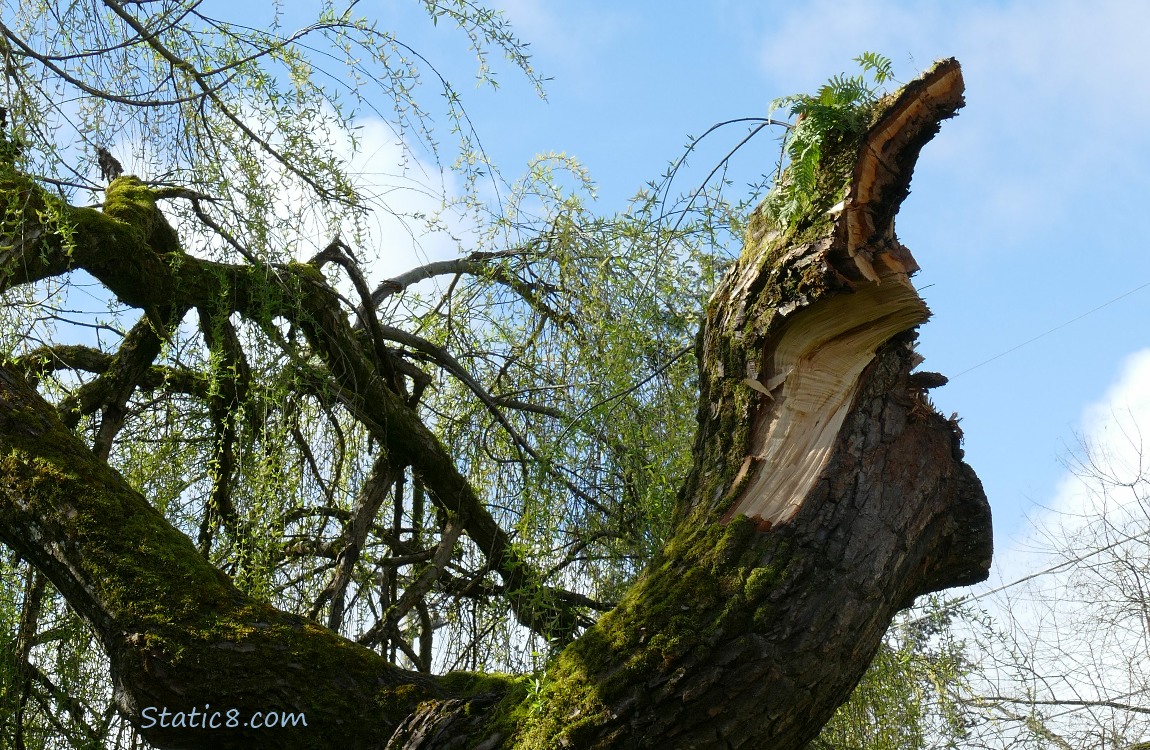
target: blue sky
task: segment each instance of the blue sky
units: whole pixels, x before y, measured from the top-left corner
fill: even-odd
[[[1132,424],[1150,425],[1150,369],[1141,353],[1150,349],[1150,285],[1150,266],[1143,226],[1150,154],[1150,87],[1144,77],[1144,48],[1150,37],[1150,3],[1115,0],[965,0],[959,4],[894,0],[789,2],[740,0],[611,2],[606,0],[497,0],[521,36],[531,43],[537,70],[549,78],[545,102],[510,65],[497,66],[498,92],[466,85],[475,68],[458,31],[428,25],[413,0],[374,0],[359,5],[427,57],[455,84],[490,156],[512,180],[538,152],[561,151],[579,158],[599,187],[599,211],[620,210],[628,197],[680,155],[688,138],[725,119],[766,115],[769,102],[780,95],[812,90],[834,73],[854,71],[853,57],[866,50],[892,57],[898,80],[910,80],[937,58],[957,56],[966,72],[967,106],[924,151],[896,229],[924,270],[914,279],[935,315],[920,336],[925,369],[941,371],[953,380],[932,395],[940,411],[961,415],[968,459],[982,478],[994,510],[1001,578],[1011,579],[1028,563],[1010,550],[1031,534],[1030,522],[1054,511],[1067,513],[1090,501],[1073,491],[1061,461],[1083,436],[1097,440],[1106,433],[1105,414],[1130,407]],[[771,134],[763,134],[736,158],[735,174],[748,181],[772,169],[779,147]],[[730,128],[694,159],[681,189],[688,190],[745,131]],[[372,160],[398,156],[398,149],[381,127]],[[370,122],[365,143],[372,151]]]
[[[499,93],[471,92],[465,101],[490,153],[508,174],[537,152],[561,150],[580,158],[600,187],[601,209],[613,209],[679,154],[687,138],[724,119],[764,115],[772,97],[812,89],[834,73],[853,70],[852,57],[863,51],[879,51],[895,60],[897,78],[908,81],[937,58],[955,56],[964,66],[967,106],[925,150],[896,228],[924,268],[915,280],[935,315],[922,331],[923,368],[946,373],[953,381],[933,394],[939,410],[962,415],[968,459],[982,478],[994,509],[998,548],[1013,570],[1022,563],[1008,552],[1013,538],[1028,535],[1030,519],[1071,503],[1062,459],[1081,436],[1098,435],[1110,407],[1138,409],[1150,387],[1129,358],[1150,347],[1150,286],[1073,322],[1069,322],[1150,281],[1150,258],[1144,240],[1150,149],[1150,87],[1144,77],[1144,49],[1150,37],[1150,3],[1034,1],[945,3],[884,0],[792,3],[733,0],[708,3],[512,0],[497,2],[532,46],[537,69],[552,79],[542,103],[508,70]],[[749,176],[772,165],[778,146],[770,135],[741,155],[737,169]],[[1062,324],[1066,326],[1010,353],[1003,353]],[[701,156],[691,163],[701,177],[711,165]],[[731,146],[743,134],[731,129],[722,146]],[[1150,435],[1150,411],[1143,406],[1146,429]]]

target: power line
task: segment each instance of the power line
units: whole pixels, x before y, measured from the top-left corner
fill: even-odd
[[[952,380],[1014,352],[1034,342],[1060,330],[1141,290],[1150,287],[1150,280],[1100,305],[1042,333],[1012,347],[992,357],[962,371],[950,378]]]
[[[1061,562],[1039,571],[1032,573],[989,590],[965,596],[948,603],[941,608],[944,611],[952,610],[974,601],[985,598],[1005,590],[1029,581],[1079,564],[1104,552],[1108,551],[1128,542],[1136,540],[1142,537],[1150,536],[1150,528],[1141,533],[1126,537],[1117,541],[1074,558]],[[933,615],[929,614],[907,621],[908,625],[916,624],[928,619]]]
[[[944,610],[953,609],[973,601],[979,600],[1037,578],[1066,569],[1125,543],[1150,534],[1150,529],[1143,533],[1127,537],[1078,557],[1058,563],[1047,568],[1004,584],[990,590],[960,598],[944,606]],[[992,362],[1066,327],[1150,286],[1149,280],[1079,315],[960,372],[951,378],[952,380]],[[928,619],[929,615],[909,620],[909,625]]]

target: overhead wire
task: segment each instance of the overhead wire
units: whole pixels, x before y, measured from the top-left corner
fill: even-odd
[[[1034,579],[1072,567],[1102,553],[1139,538],[1150,535],[1150,528],[1142,533],[1126,537],[1110,544],[1074,558],[1063,561],[1044,569],[1024,576],[989,590],[962,597],[946,604],[942,610],[953,609],[976,600],[982,599]],[[1150,286],[1149,280],[1048,330],[961,371],[949,379],[952,380],[1006,356],[1032,343],[1058,331]],[[910,620],[907,624],[913,624],[928,619],[929,615]]]
[[[1041,570],[1031,573],[1009,582],[988,590],[965,596],[947,603],[942,607],[942,611],[954,609],[974,601],[982,599],[1029,581],[1047,575],[1075,566],[1091,558],[1127,543],[1150,535],[1150,528],[1141,533],[1125,537],[1112,543],[1079,556],[1060,562]],[[930,615],[924,615],[907,621],[907,624],[914,624],[929,619]]]
[[[1028,345],[1062,329],[1150,286],[1150,281],[1146,282],[1046,331],[1016,345],[960,372],[950,378],[952,380],[1008,355]]]

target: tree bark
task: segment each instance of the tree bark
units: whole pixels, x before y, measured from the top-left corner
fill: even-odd
[[[883,102],[857,148],[841,206],[786,231],[772,230],[760,214],[752,217],[743,254],[710,301],[699,340],[701,397],[693,470],[684,485],[676,534],[620,604],[564,650],[538,682],[473,674],[429,678],[390,667],[382,658],[310,622],[246,598],[144,499],[68,431],[48,404],[11,369],[0,369],[0,538],[43,572],[96,631],[111,659],[119,706],[157,747],[394,748],[803,748],[850,693],[873,656],[892,617],[921,594],[986,578],[991,553],[990,512],[980,482],[963,460],[958,427],[934,411],[924,391],[940,379],[914,370],[916,329],[929,313],[908,280],[917,263],[895,237],[893,223],[920,149],[963,104],[960,66],[949,59]],[[184,260],[179,284],[163,258],[175,242],[155,220],[119,216],[114,224],[95,211],[78,224],[75,259],[58,258],[50,232],[4,240],[0,286],[58,272],[73,260],[88,269],[128,304],[165,310],[204,305],[227,288],[231,309],[263,309],[263,315],[293,315],[282,290],[260,295],[244,269]],[[415,465],[513,590],[535,587],[529,565],[513,558],[503,533],[477,503],[433,436],[379,380],[348,324],[304,271],[283,269],[308,310],[300,325],[347,395],[346,404],[402,465]],[[206,712],[205,704],[251,712],[277,710],[306,714],[308,727],[274,730],[146,727],[145,706]],[[570,632],[563,608],[545,594],[517,613],[536,628]],[[115,263],[115,248],[144,243],[151,266]],[[9,183],[27,205],[36,206],[33,188]]]
[[[959,63],[948,59],[886,101],[858,147],[842,206],[797,228],[774,232],[760,216],[753,217],[742,256],[711,299],[700,339],[701,396],[694,468],[682,492],[683,508],[676,535],[622,603],[562,653],[548,673],[534,713],[519,725],[516,748],[804,748],[846,698],[869,664],[894,614],[924,593],[983,580],[989,569],[992,543],[989,505],[973,469],[963,462],[958,425],[936,413],[924,391],[944,380],[930,373],[914,373],[916,328],[929,314],[907,278],[918,264],[895,237],[893,219],[907,193],[918,151],[963,104]],[[464,731],[453,711],[444,709],[442,730]],[[411,750],[442,746],[419,739],[392,746]],[[419,719],[425,737],[430,720],[426,706]]]

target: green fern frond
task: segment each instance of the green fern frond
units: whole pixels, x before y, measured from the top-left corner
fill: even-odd
[[[881,85],[889,81],[893,80],[893,65],[890,59],[880,54],[872,52],[864,52],[853,59],[858,62],[863,72],[872,72],[874,81],[877,85]]]
[[[865,52],[855,58],[864,74],[848,76],[844,73],[833,76],[814,95],[798,94],[781,97],[771,102],[770,111],[785,108],[797,119],[784,138],[783,150],[788,163],[786,175],[780,174],[765,202],[766,213],[778,228],[796,227],[820,204],[819,173],[829,144],[846,144],[864,133],[871,111],[884,94],[881,84],[893,79],[891,59],[876,53]],[[868,83],[865,73],[870,74],[873,83]]]

